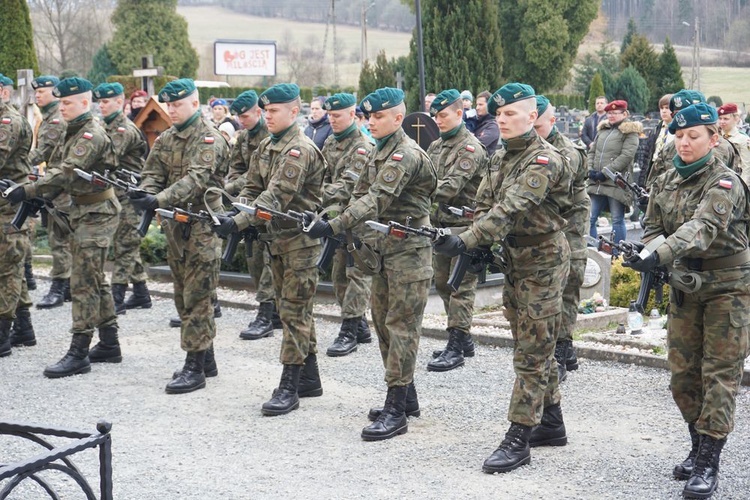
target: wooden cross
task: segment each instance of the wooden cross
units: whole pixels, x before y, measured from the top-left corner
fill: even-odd
[[[426,126],[422,121],[422,117],[417,115],[415,123],[411,125],[412,128],[416,128],[416,142],[421,145],[421,129],[426,127]]]

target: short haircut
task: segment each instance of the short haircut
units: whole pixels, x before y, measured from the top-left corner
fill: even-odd
[[[673,94],[666,94],[660,98],[658,102],[658,107],[659,109],[663,107],[668,107]]]
[[[428,97],[434,97],[437,95],[434,93],[430,92],[425,95],[426,99]]]
[[[595,102],[601,99],[601,100],[605,100],[603,101],[607,102],[607,100],[606,96],[598,96],[595,98]]]
[[[489,101],[491,94],[490,92],[485,90],[485,91],[480,92],[477,96],[477,100],[479,98],[483,98],[487,101]]]

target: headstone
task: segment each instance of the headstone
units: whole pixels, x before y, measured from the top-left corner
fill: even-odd
[[[581,300],[591,298],[597,291],[609,304],[611,275],[611,256],[605,253],[597,251],[594,247],[587,248],[588,256],[583,283],[580,290],[580,296]]]

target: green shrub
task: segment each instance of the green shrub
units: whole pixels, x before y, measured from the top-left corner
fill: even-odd
[[[149,228],[147,235],[142,239],[140,247],[141,256],[144,264],[155,265],[159,265],[166,262],[167,254],[167,247],[166,238],[159,226],[152,224]]]
[[[618,259],[612,266],[611,272],[610,293],[610,305],[618,307],[629,307],[630,301],[638,299],[641,281],[639,272],[622,266],[622,261]],[[661,304],[657,304],[655,300],[655,290],[651,291],[648,302],[645,308],[645,313],[648,314],[651,309],[657,308],[663,316],[666,312],[667,307],[669,300],[669,285],[664,285],[663,290],[663,299]]]

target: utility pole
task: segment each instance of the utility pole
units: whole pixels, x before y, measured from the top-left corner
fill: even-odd
[[[362,68],[368,59],[367,44],[367,12],[375,5],[375,1],[371,1],[369,5],[366,5],[369,0],[362,0],[361,11],[361,58],[360,58]]]
[[[695,69],[696,75],[695,73],[696,90],[700,90],[701,86],[700,71],[700,39],[699,18],[695,16],[695,34],[694,32],[695,40],[694,47]]]
[[[417,44],[418,46],[418,64],[419,86],[419,108],[423,111],[429,111],[424,108],[424,101],[426,92],[425,87],[424,59],[423,50],[423,37],[421,15],[421,5],[420,0],[415,0],[416,20],[416,26],[418,38]]]

